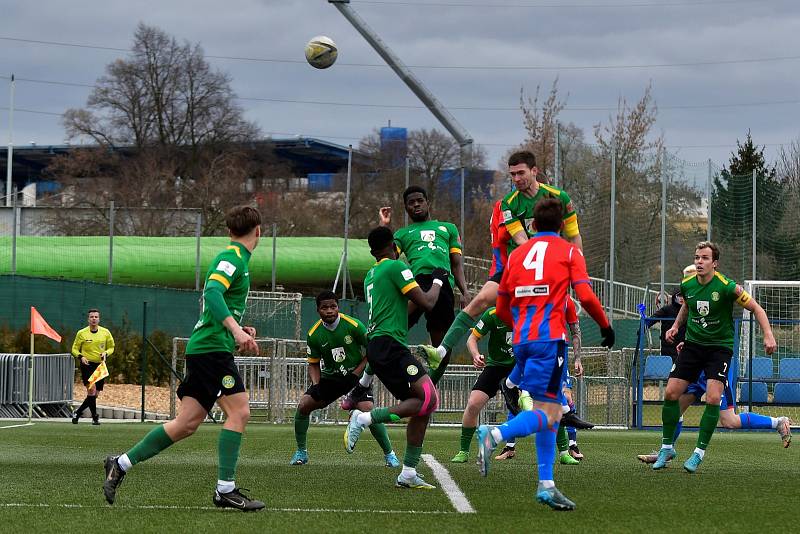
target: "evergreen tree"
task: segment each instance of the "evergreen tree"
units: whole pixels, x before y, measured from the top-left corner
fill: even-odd
[[[739,280],[752,278],[753,185],[753,174],[755,170],[756,204],[756,231],[757,277],[763,279],[780,277],[780,266],[787,244],[780,239],[776,239],[776,221],[781,220],[784,211],[783,184],[777,179],[775,166],[768,166],[764,156],[764,147],[755,146],[750,131],[743,143],[737,140],[737,151],[732,153],[728,164],[714,180],[714,190],[711,197],[712,236],[723,248],[721,271]]]

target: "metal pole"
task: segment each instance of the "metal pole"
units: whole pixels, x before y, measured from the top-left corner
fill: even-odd
[[[109,253],[108,276],[108,282],[110,285],[113,281],[113,248],[114,226],[115,210],[114,203],[113,199],[109,204]]]
[[[712,161],[709,157],[708,162],[708,174],[706,187],[707,209],[707,228],[706,237],[709,242],[711,239],[711,224],[712,226],[711,217],[712,214],[711,209],[711,203],[712,181]]]
[[[342,267],[342,299],[346,298],[347,288],[348,266],[348,245],[349,223],[350,201],[350,194],[352,171],[352,145],[348,145],[348,152],[347,175],[346,186],[345,209],[344,232],[344,241]]]
[[[408,68],[378,35],[349,5],[350,0],[328,0],[355,28],[394,71],[457,141],[462,147],[473,142],[469,134],[450,113]]]
[[[661,252],[660,287],[660,295],[664,295],[665,288],[666,252],[666,220],[667,198],[667,175],[665,167],[666,163],[666,152],[663,150],[660,170],[662,185],[661,212]]]
[[[196,254],[195,277],[195,290],[199,291],[200,287],[201,265],[200,267],[201,259],[201,244],[202,222],[202,211],[198,211],[196,219]]]
[[[610,245],[609,268],[609,322],[613,323],[614,297],[615,263],[615,221],[616,189],[616,141],[612,141],[611,166],[611,194],[610,217]]]
[[[465,240],[465,168],[463,164],[463,157],[462,159],[461,173],[460,180],[460,235],[463,247]]]
[[[13,156],[13,124],[14,104],[15,82],[16,81],[13,72],[11,76],[10,87],[9,125],[9,132],[7,152],[6,194],[6,200],[5,204],[7,207],[12,205],[11,199],[12,197],[12,178]]]
[[[272,267],[271,288],[272,292],[276,292],[276,278],[277,264],[276,266],[277,248],[276,240],[277,234],[277,224],[273,222],[272,227]]]
[[[140,367],[141,371],[141,422],[144,422],[145,418],[145,391],[146,383],[147,361],[147,354],[146,356],[147,348],[146,336],[147,320],[147,301],[143,301],[142,332],[141,359],[141,363]]]
[[[561,187],[560,164],[560,122],[556,121],[556,127],[554,145],[554,187]]]
[[[752,280],[757,280],[756,250],[757,228],[757,181],[756,170],[753,168],[752,175],[752,253]]]
[[[410,182],[410,158],[406,155],[405,166],[405,189],[409,188]],[[404,208],[404,226],[408,226],[408,213]]]
[[[30,344],[30,361],[29,384],[28,423],[31,423],[32,416],[33,400],[34,376],[34,335],[31,331]]]
[[[18,222],[18,209],[17,205],[16,196],[14,196],[12,206],[12,247],[11,270],[11,274],[15,276],[16,272],[17,246]]]

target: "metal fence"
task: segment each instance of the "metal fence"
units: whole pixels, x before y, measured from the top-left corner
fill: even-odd
[[[259,339],[260,356],[235,356],[236,363],[250,396],[250,406],[256,420],[261,419],[276,423],[291,422],[299,399],[310,385],[307,370],[305,341],[278,339]],[[630,419],[631,392],[630,387],[631,365],[635,350],[614,351],[598,348],[585,348],[583,358],[586,376],[578,380],[574,394],[578,413],[600,426],[626,428]],[[432,418],[432,424],[459,424],[471,390],[480,372],[471,365],[450,365],[439,383],[440,406]],[[480,423],[499,423],[505,421],[507,413],[499,394],[487,404],[480,416]],[[346,421],[348,415],[340,409],[337,402],[313,414],[313,420],[322,423],[337,423]],[[173,365],[180,374],[186,369],[183,351],[187,338],[174,338],[173,343]],[[397,402],[377,379],[373,385],[375,406],[390,406]],[[177,381],[172,381],[170,416],[175,417]]]
[[[33,398],[34,408],[33,413],[35,417],[68,415],[73,396],[74,364],[71,354],[36,354],[34,358],[34,383]],[[28,415],[29,393],[29,378],[31,356],[22,354],[0,354],[0,417],[22,417]]]

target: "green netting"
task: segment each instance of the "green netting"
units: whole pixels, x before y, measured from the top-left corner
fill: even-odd
[[[195,280],[197,239],[190,237],[142,237],[120,236],[113,239],[113,279],[115,283],[165,286],[181,288],[194,288]],[[16,274],[47,278],[58,278],[104,282],[108,281],[109,257],[109,237],[53,237],[23,236],[16,239]],[[332,285],[340,262],[343,246],[342,238],[309,237],[305,238],[277,238],[277,283],[284,285]],[[255,288],[270,286],[272,273],[272,238],[264,238],[256,249],[250,262],[251,284]],[[374,262],[365,240],[349,240],[349,271],[354,280],[361,280]],[[200,262],[200,282],[204,278],[206,270],[216,254],[228,244],[228,238],[206,237],[201,239]],[[0,274],[12,273],[12,237],[0,237]]]

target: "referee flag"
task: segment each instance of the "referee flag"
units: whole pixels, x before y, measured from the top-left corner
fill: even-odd
[[[55,340],[56,342],[60,342],[62,338],[45,320],[37,310],[35,307],[31,307],[31,324],[30,329],[32,334],[41,334],[46,336],[51,339]]]
[[[109,376],[109,373],[105,361],[102,361],[98,366],[89,378],[87,388],[91,388],[95,383]]]

